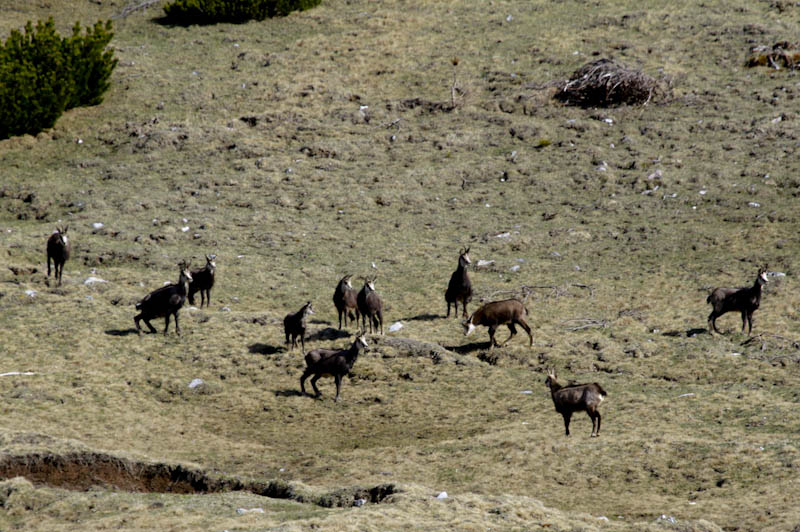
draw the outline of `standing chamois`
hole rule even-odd
[[[458,267],[451,276],[445,295],[445,299],[447,303],[447,316],[449,319],[451,303],[454,305],[454,315],[458,318],[458,302],[462,301],[462,317],[467,319],[467,304],[471,301],[473,292],[471,282],[467,271],[467,267],[471,262],[468,254],[470,250],[468,247],[459,251]]]
[[[357,300],[357,292],[354,290],[350,281],[352,275],[345,275],[338,283],[333,297],[333,301],[337,310],[339,318],[339,329],[342,330],[342,321],[343,315],[345,320],[345,326],[347,326],[347,321],[348,315],[351,322],[355,320],[357,325],[360,317]]]
[[[768,282],[767,275],[767,266],[759,269],[755,282],[751,287],[737,288],[715,288],[707,298],[707,303],[712,304],[713,309],[708,318],[708,325],[709,333],[719,332],[715,323],[717,318],[730,311],[740,311],[742,318],[742,333],[748,324],[748,337],[752,332],[752,314],[759,308],[762,291],[762,286]]]
[[[316,381],[322,376],[334,376],[336,387],[336,394],[335,401],[338,402],[342,378],[349,374],[361,351],[367,349],[368,345],[363,332],[359,331],[355,341],[349,349],[341,350],[324,349],[320,348],[311,351],[305,356],[306,368],[300,380],[302,394],[306,394],[304,384],[307,377],[313,374],[311,384],[317,398],[319,398],[321,394],[316,385]]]
[[[373,323],[376,331],[376,333],[380,324],[380,334],[383,335],[382,301],[375,290],[374,283],[377,278],[377,275],[371,279],[364,278],[365,284],[357,296],[357,304],[362,320],[362,330],[366,331],[366,320],[369,320],[370,328],[370,334],[373,334]]]
[[[586,411],[592,421],[592,430],[591,437],[598,437],[601,424],[601,416],[597,409],[607,394],[598,383],[562,386],[557,381],[554,370],[549,370],[545,384],[549,387],[556,410],[563,416],[566,434],[569,437],[569,426],[571,417],[574,412]]]
[[[298,312],[286,315],[284,319],[284,326],[286,338],[287,350],[293,350],[296,345],[296,338],[300,336],[302,353],[305,354],[304,339],[306,331],[307,317],[313,313],[312,302],[308,301]],[[291,346],[289,346],[290,340],[291,335]]]
[[[495,346],[502,347],[516,335],[516,324],[520,325],[527,333],[530,340],[529,345],[532,345],[532,335],[531,330],[524,318],[528,313],[522,302],[516,299],[510,299],[487,303],[481,307],[462,323],[465,336],[471,334],[477,326],[481,325],[489,327],[490,343],[490,351]],[[510,335],[502,345],[497,343],[495,339],[495,334],[498,327],[505,324],[509,327]]]
[[[63,267],[65,262],[69,259],[70,253],[70,244],[67,235],[68,225],[61,228],[56,227],[56,231],[48,238],[46,249],[47,255],[47,272],[48,278],[51,274],[51,268],[50,263],[52,258],[54,268],[54,276],[60,287],[62,283]]]
[[[153,291],[136,304],[135,308],[141,311],[134,319],[138,333],[141,335],[140,320],[144,320],[151,333],[155,333],[156,329],[151,325],[150,320],[159,317],[165,317],[165,325],[164,334],[167,335],[170,318],[173,314],[177,334],[180,335],[178,312],[185,302],[189,284],[192,278],[189,268],[189,263],[182,261],[179,265],[180,274],[178,283],[167,285]]]
[[[201,309],[205,301],[207,308],[210,304],[210,290],[214,286],[216,265],[215,262],[216,254],[206,255],[207,264],[202,268],[191,272],[192,279],[189,286],[188,297],[190,305],[195,305],[194,295],[199,291],[201,295]]]

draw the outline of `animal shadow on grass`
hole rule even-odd
[[[111,329],[104,331],[107,335],[123,337],[121,336],[128,336],[133,334],[137,334],[138,331],[134,328],[127,329]]]
[[[680,331],[676,330],[666,331],[662,333],[662,336],[674,337],[678,337],[685,336],[690,338],[695,336],[699,334],[708,333],[708,330],[705,328],[693,328],[688,330],[684,333]]]
[[[250,354],[257,354],[272,355],[281,352],[282,348],[266,344],[258,343],[254,343],[248,347]]]
[[[332,327],[328,327],[316,331],[306,337],[306,340],[312,341],[329,340],[335,340],[352,336],[348,331],[336,329]]]
[[[274,392],[275,396],[280,397],[301,397],[304,395],[300,391],[293,389],[283,389],[281,390],[275,390]]]
[[[447,346],[443,346],[446,350],[461,354],[471,353],[477,351],[484,350],[488,350],[491,346],[491,342],[471,342],[471,343],[463,345]]]
[[[427,314],[422,314],[415,316],[402,319],[405,321],[430,321],[446,317],[442,315],[426,313]]]

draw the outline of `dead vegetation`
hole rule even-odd
[[[645,74],[639,70],[632,69],[614,60],[602,58],[584,65],[574,72],[571,77],[553,97],[568,104],[583,107],[606,107],[622,105],[646,105],[656,96],[664,94],[664,88],[657,80]]]
[[[789,69],[795,69],[800,68],[800,43],[795,43],[787,41],[780,41],[771,46],[765,45],[759,45],[752,47],[749,51],[749,55],[745,63],[746,67],[767,66],[779,70],[782,68]]]

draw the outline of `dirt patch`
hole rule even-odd
[[[36,453],[18,456],[7,456],[0,461],[0,479],[24,477],[33,483],[69,490],[86,491],[96,487],[143,493],[204,494],[231,491],[248,491],[257,495],[314,504],[325,507],[343,507],[352,506],[362,499],[371,503],[391,502],[385,499],[398,492],[394,484],[384,484],[369,488],[358,487],[344,488],[320,495],[307,493],[287,482],[279,480],[263,481],[245,481],[234,477],[228,478],[211,476],[203,472],[180,465],[138,462],[102,453],[82,452],[61,455],[46,453]]]

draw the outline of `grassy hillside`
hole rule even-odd
[[[69,111],[50,132],[0,141],[0,284],[1,372],[34,373],[1,376],[0,529],[31,530],[401,530],[790,530],[800,524],[795,497],[800,459],[800,326],[796,309],[798,154],[797,71],[744,68],[748,48],[800,35],[800,7],[788,2],[716,2],[667,6],[663,2],[417,1],[328,0],[313,10],[266,22],[181,28],[162,25],[158,5],[115,20],[114,50],[120,61],[103,105]],[[384,329],[399,320],[404,328],[371,342],[335,404],[333,381],[321,379],[322,401],[299,395],[302,354],[284,349],[282,318],[314,300],[308,347],[347,347],[355,328],[339,334],[331,297],[339,277],[373,275],[385,309]],[[495,261],[470,271],[477,295],[470,306],[510,296],[525,297],[534,336],[532,348],[521,333],[505,348],[490,351],[485,327],[466,339],[456,318],[445,319],[444,289],[464,244],[474,261]],[[669,91],[647,105],[585,110],[557,103],[551,95],[578,67],[605,56],[659,78]],[[218,278],[209,309],[183,308],[182,335],[135,335],[134,303],[178,274],[179,260],[201,267],[206,253],[217,253]],[[61,32],[116,15],[136,3],[68,1],[0,4],[0,38],[29,21],[53,15]],[[607,391],[600,439],[589,438],[589,417],[576,413],[567,439],[543,379],[552,366],[564,381],[599,382]],[[710,288],[751,285],[763,263],[771,272],[751,339],[740,333],[738,313],[721,317],[722,337],[705,333]],[[45,241],[56,224],[69,224],[74,249],[60,288],[46,278]]]

